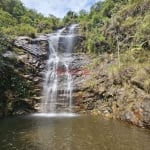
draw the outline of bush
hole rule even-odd
[[[37,29],[33,27],[28,24],[22,24],[12,27],[6,28],[2,28],[2,29],[5,34],[17,36],[23,36],[27,35],[25,36],[35,37],[37,32]]]
[[[4,11],[0,9],[0,27],[5,27],[3,26],[8,27],[13,26],[17,24],[17,20],[10,14],[9,13]]]
[[[0,55],[3,53],[7,50],[11,50],[12,48],[12,44],[13,42],[11,38],[7,35],[2,32],[0,32]]]

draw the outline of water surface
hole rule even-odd
[[[47,116],[43,115],[35,115],[29,116],[8,118],[0,120],[0,150],[149,150],[150,144],[150,131],[145,129],[138,128],[118,121],[108,120],[99,117],[85,116],[77,116],[72,114],[68,115],[62,114],[64,115],[51,115]]]

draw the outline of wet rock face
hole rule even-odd
[[[63,59],[67,60],[69,63],[69,73],[71,74],[72,78],[71,82],[72,82],[71,86],[72,92],[72,99],[73,107],[71,106],[72,109],[75,113],[76,111],[77,106],[76,103],[76,96],[82,85],[88,78],[89,77],[89,73],[87,69],[85,68],[90,62],[89,58],[87,55],[79,53],[71,53],[73,54],[69,54],[70,55],[72,56],[69,56],[70,59],[66,59],[64,56]],[[67,81],[66,83],[67,78],[66,73],[66,69],[65,64],[60,61],[58,65],[57,72],[58,85],[57,86],[57,96],[56,111],[70,111],[70,107],[68,105],[69,103],[67,102],[71,99],[68,99],[68,95],[64,91],[67,86]],[[46,72],[47,68],[45,68],[44,72]],[[68,56],[68,54],[67,55]]]
[[[17,55],[18,62],[20,63],[20,67],[32,66],[31,67],[32,69],[28,72],[24,72],[22,75],[26,80],[32,84],[33,92],[32,96],[31,97],[24,100],[23,99],[25,105],[26,102],[31,107],[25,108],[21,105],[17,106],[23,109],[13,109],[13,114],[23,114],[29,112],[30,108],[31,108],[31,112],[34,111],[39,111],[40,107],[40,102],[42,98],[42,88],[44,75],[47,69],[46,62],[48,58],[49,54],[49,47],[48,38],[49,34],[44,36],[40,36],[34,39],[32,39],[28,37],[18,37],[14,43],[15,46],[23,51],[23,53],[21,52],[22,54]],[[75,95],[76,91],[78,91],[80,87],[86,79],[88,73],[84,67],[90,62],[88,56],[84,55],[86,54],[81,54],[73,53],[71,62],[69,66],[69,69],[73,77],[73,101],[76,101]],[[59,69],[57,71],[59,78],[59,86],[61,89],[61,85],[63,88],[63,83],[65,71],[65,67],[60,63],[59,65]],[[81,38],[77,34],[75,42],[76,45],[81,42]],[[60,41],[60,45],[62,45],[62,42],[64,42],[64,46],[66,41],[65,42],[63,38],[61,39],[60,37],[59,43]],[[59,47],[58,50],[63,52],[63,49],[65,49],[65,46],[63,47]],[[75,50],[78,46],[74,49]],[[68,30],[64,31],[67,32],[67,31]],[[71,51],[74,52],[76,51]]]
[[[35,57],[40,57],[47,56],[48,49],[48,45],[47,38],[46,36],[40,36],[34,39],[32,39],[28,37],[18,37],[14,43],[14,45],[18,47],[23,49],[32,55],[37,56]]]

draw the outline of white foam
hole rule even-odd
[[[47,118],[51,117],[55,117],[53,118],[58,117],[75,117],[80,115],[73,113],[67,113],[63,112],[65,113],[36,113],[31,115],[31,116],[40,117],[49,117]]]

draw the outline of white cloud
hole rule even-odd
[[[40,12],[46,16],[49,16],[47,15],[52,14],[56,16],[61,18],[70,10],[77,12],[78,12],[82,9],[89,10],[91,6],[92,5],[99,0],[21,0],[24,4],[26,7],[34,9],[38,11],[39,12]]]

